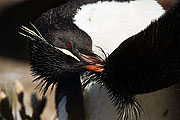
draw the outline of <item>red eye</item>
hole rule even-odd
[[[71,47],[70,43],[67,43],[65,44],[71,48],[72,46]]]

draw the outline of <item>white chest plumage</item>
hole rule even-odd
[[[146,28],[152,21],[158,18],[165,12],[161,6],[154,0],[135,0],[137,1],[125,2],[114,2],[116,1],[108,2],[109,1],[103,2],[99,2],[85,5],[81,6],[81,9],[77,10],[77,13],[74,18],[74,22],[78,27],[84,31],[91,37],[93,44],[93,50],[97,55],[103,56],[102,52],[95,47],[97,46],[101,47],[106,53],[111,54],[120,44],[122,42],[129,37],[134,35],[138,33],[142,30]],[[103,88],[99,89],[100,85],[94,84],[96,85],[92,86],[85,90],[85,102],[86,116],[86,120],[103,120],[118,119],[118,116],[116,114],[116,108],[112,104],[109,99],[107,93]]]
[[[97,52],[96,46],[100,46],[103,50],[109,54],[111,54],[120,44],[122,42],[129,37],[136,34],[148,26],[151,22],[153,20],[157,19],[158,17],[164,13],[164,11],[162,7],[154,0],[135,0],[137,1],[125,2],[114,2],[116,1],[108,2],[109,1],[103,2],[99,2],[91,4],[89,4],[81,6],[81,9],[77,10],[77,13],[74,18],[74,22],[77,26],[88,34],[91,38],[93,42],[93,49],[96,54],[100,55],[99,50]]]

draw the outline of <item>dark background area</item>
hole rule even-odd
[[[18,34],[19,28],[22,25],[29,26],[29,22],[32,22],[32,24],[34,20],[44,12],[51,8],[59,6],[59,5],[64,3],[67,0],[25,0],[27,1],[22,1],[14,2],[9,5],[10,4],[6,4],[0,8],[0,55],[9,57],[17,59],[23,59],[27,60],[27,42],[26,38]]]
[[[30,97],[32,93],[37,93],[40,99],[42,97],[38,90],[34,90],[35,86],[39,83],[33,83],[32,80],[35,79],[31,76],[30,67],[28,63],[28,54],[27,45],[28,39],[20,35],[18,32],[21,25],[29,26],[29,23],[31,20],[32,24],[34,20],[44,12],[51,8],[56,7],[65,2],[67,0],[0,0],[0,90],[4,90],[3,91],[7,89],[11,91],[11,92],[14,91],[14,81],[18,80],[19,81],[23,84],[24,88],[24,93],[25,95],[24,100],[27,114],[31,116],[32,112]],[[56,116],[55,106],[54,101],[54,92],[52,92],[51,96],[48,92],[47,96],[48,100],[45,108],[41,117],[42,119],[43,120],[51,120],[55,118]],[[19,120],[19,118],[21,116],[17,116]]]

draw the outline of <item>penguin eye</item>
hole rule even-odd
[[[71,44],[68,42],[66,42],[66,46],[70,47],[71,48],[72,48]]]

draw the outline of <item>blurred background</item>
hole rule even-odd
[[[33,78],[31,75],[30,68],[28,64],[28,55],[27,44],[28,40],[20,35],[18,34],[19,28],[22,25],[29,26],[29,22],[33,22],[42,13],[51,8],[59,6],[61,4],[65,3],[66,0],[0,0],[0,86],[1,90],[13,87],[15,83],[13,82],[16,80],[20,81],[24,87],[24,101],[26,108],[27,114],[32,115],[32,109],[30,106],[31,102],[30,98],[32,93],[36,92],[41,99],[41,95],[34,89],[37,84],[32,82]],[[137,99],[144,109],[145,114],[143,116],[142,120],[179,120],[180,108],[180,87],[178,85],[151,93],[143,95],[137,95]],[[42,120],[52,120],[56,115],[54,101],[54,92],[51,94],[47,93],[47,103],[44,111],[43,112],[42,117],[41,115]],[[179,0],[158,0],[159,3],[163,5],[164,9],[167,9]]]
[[[23,84],[24,88],[24,102],[26,109],[26,113],[31,116],[33,111],[31,105],[31,94],[33,93],[37,93],[39,99],[43,98],[42,97],[38,91],[34,89],[38,83],[34,83],[31,81],[35,78],[31,77],[30,67],[28,61],[27,39],[18,34],[19,28],[22,25],[28,26],[29,22],[33,22],[39,16],[44,12],[51,8],[56,7],[63,3],[64,3],[65,0],[0,0],[0,86],[1,90],[6,91],[4,92],[14,91],[19,88],[14,88],[15,84],[16,84],[15,81],[19,81]],[[54,92],[51,93],[53,94],[47,93],[47,97],[48,99],[45,108],[41,117],[42,120],[51,120],[55,118],[56,114],[54,102]],[[2,107],[0,107],[0,112],[2,109]],[[20,120],[19,116],[17,119]],[[17,108],[20,109],[20,107]]]

